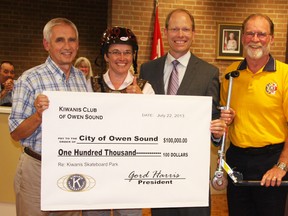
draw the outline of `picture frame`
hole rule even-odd
[[[216,48],[217,46],[216,53],[216,59],[229,60],[242,60],[244,59],[243,54],[243,47],[241,42],[242,38],[242,24],[238,23],[217,23],[217,33]]]

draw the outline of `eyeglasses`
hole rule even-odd
[[[173,32],[171,33],[176,33],[180,32],[180,30],[184,33],[186,34],[191,33],[191,28],[187,28],[185,27],[183,28],[170,28],[167,30]]]
[[[122,51],[116,50],[115,50],[108,52],[108,53],[116,57],[119,57],[123,54],[124,57],[127,57],[132,55],[132,51],[129,51],[129,50],[121,52]]]
[[[268,35],[271,35],[264,32],[245,32],[245,36],[249,39],[251,39],[255,37],[256,34],[257,38],[261,40],[261,39],[265,39]]]

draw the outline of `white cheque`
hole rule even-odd
[[[210,153],[210,127],[212,103],[212,97],[123,94],[119,94],[64,92],[44,92],[50,100],[50,108],[43,113],[43,118],[41,201],[41,210],[103,209],[175,207],[202,206],[208,206]]]

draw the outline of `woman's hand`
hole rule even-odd
[[[127,93],[138,94],[143,94],[143,93],[137,83],[137,79],[135,75],[134,77],[133,82],[133,84],[127,87],[126,90]]]

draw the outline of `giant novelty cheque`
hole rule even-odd
[[[41,210],[68,210],[87,209],[181,207],[196,206],[208,206],[210,153],[210,127],[212,103],[212,97],[123,94],[115,94],[68,92],[56,92],[48,91],[43,93],[48,96],[50,103],[49,108],[43,114],[42,128],[43,132],[42,145]]]

